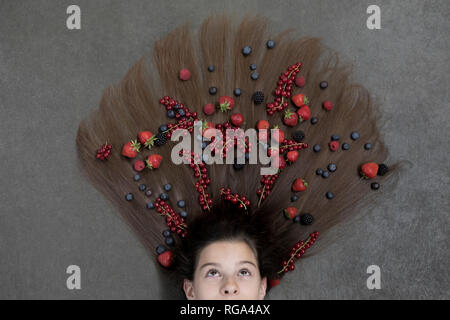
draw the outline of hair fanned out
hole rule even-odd
[[[167,229],[166,216],[146,205],[165,192],[168,196],[165,203],[176,212],[186,211],[188,215],[184,222],[188,231],[191,222],[202,216],[219,211],[223,214],[221,188],[229,188],[232,194],[244,195],[251,204],[247,211],[234,207],[254,226],[266,231],[267,275],[275,277],[283,256],[287,256],[292,245],[317,230],[322,235],[333,226],[355,213],[358,204],[368,203],[370,196],[382,192],[370,190],[371,181],[361,178],[360,169],[363,163],[387,163],[388,152],[380,134],[378,105],[363,86],[350,82],[351,66],[341,63],[335,53],[324,47],[319,38],[305,37],[296,38],[292,29],[276,34],[270,33],[268,18],[246,14],[240,22],[225,14],[209,16],[201,25],[196,39],[191,32],[189,23],[182,25],[155,43],[151,57],[144,56],[128,72],[118,84],[105,89],[99,107],[80,123],[76,141],[80,168],[91,183],[116,205],[122,215],[139,237],[150,253],[156,255],[155,248],[164,241],[161,231]],[[238,171],[230,164],[205,165],[199,177],[195,177],[196,167],[184,164],[176,165],[170,160],[172,148],[177,142],[168,140],[164,145],[146,149],[142,148],[135,159],[125,158],[120,151],[125,142],[136,139],[138,131],[148,131],[157,134],[161,125],[176,124],[181,118],[168,118],[164,102],[173,99],[189,110],[191,116],[196,111],[198,119],[216,124],[223,124],[230,120],[230,113],[239,112],[245,117],[243,128],[254,128],[258,120],[268,120],[271,126],[278,125],[285,133],[286,139],[291,140],[294,132],[301,130],[308,146],[300,150],[298,160],[288,165],[281,171],[266,198],[262,201],[256,191],[262,187],[259,164],[246,164]],[[275,100],[274,91],[281,75],[291,66],[298,63],[302,64],[298,75],[307,79],[302,89],[292,84],[292,94],[304,93],[308,98],[311,114],[318,122],[304,121],[293,127],[286,127],[282,120],[285,111],[268,114],[266,105]],[[217,105],[219,96],[233,96],[235,105],[232,111],[204,115],[201,108],[209,102]],[[132,178],[137,174],[132,163],[137,159],[145,160],[151,153],[162,155],[161,167],[153,170],[146,168],[141,172],[139,182]],[[300,213],[309,213],[315,218],[312,226],[293,223],[284,216],[283,209],[294,206]],[[210,194],[210,204],[205,211],[199,203],[199,181],[205,171],[209,182],[203,192]],[[298,201],[292,202],[292,184],[297,177],[308,182],[308,190],[298,193]],[[389,171],[375,180],[384,187],[391,176],[399,171],[401,162],[389,163]],[[114,147],[106,161],[99,161],[95,156],[96,150],[106,142]],[[339,144],[347,143],[350,149],[331,151],[328,146],[332,135],[340,135]],[[337,169],[326,179],[316,173],[317,167],[325,170],[330,163],[337,164]],[[257,91],[264,92],[264,102],[256,105],[252,95]],[[179,80],[180,69],[190,70],[190,79],[186,81]],[[250,64],[255,64],[260,78],[256,80],[251,78]],[[329,112],[321,105],[326,100],[333,102],[334,108]],[[150,196],[138,188],[142,183],[153,192]],[[249,56],[243,55],[242,49],[248,45],[253,49]],[[178,200],[186,201],[183,210],[177,207]],[[325,80],[329,83],[326,89],[320,88],[319,83]],[[276,47],[268,49],[267,40],[273,40]],[[209,93],[210,86],[218,88],[215,96]],[[358,132],[359,138],[354,140],[349,137],[352,132]],[[321,145],[321,152],[314,152],[313,145]],[[133,193],[133,201],[127,201],[124,196]],[[238,97],[233,94],[235,87],[242,91]],[[334,199],[327,199],[326,192],[334,193]],[[173,185],[170,191],[163,190],[166,184]],[[295,113],[296,108],[291,104],[287,109]],[[365,143],[372,143],[369,151],[364,148]],[[176,242],[185,241],[180,236]],[[214,71],[207,70],[212,64]]]

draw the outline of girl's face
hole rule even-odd
[[[256,258],[251,248],[243,241],[219,241],[206,246],[200,253],[197,266],[194,275],[193,281],[186,279],[184,281],[184,289],[187,299],[192,300],[224,300],[228,299],[237,300],[260,300],[264,299],[266,292],[267,281],[266,277],[261,279]]]

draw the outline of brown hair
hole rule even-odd
[[[94,186],[115,204],[150,253],[156,256],[155,247],[165,241],[160,231],[167,229],[164,218],[146,208],[146,204],[163,192],[163,185],[169,183],[173,185],[168,201],[175,209],[177,200],[185,200],[188,214],[187,223],[190,230],[203,230],[197,226],[219,228],[220,216],[231,211],[220,198],[219,188],[228,187],[235,193],[245,195],[252,203],[248,216],[229,215],[227,222],[240,221],[240,231],[252,225],[265,232],[263,237],[258,237],[258,229],[247,233],[255,238],[259,256],[263,261],[260,268],[266,276],[274,276],[292,245],[317,229],[321,234],[318,243],[330,228],[358,211],[359,205],[367,205],[373,197],[382,192],[399,172],[402,162],[388,162],[388,152],[381,135],[379,105],[364,87],[351,81],[351,65],[340,62],[336,53],[324,46],[318,37],[295,37],[293,28],[276,35],[270,32],[268,18],[246,13],[240,22],[225,14],[217,14],[209,17],[201,24],[197,39],[192,36],[189,23],[185,23],[155,43],[151,57],[144,56],[133,66],[118,84],[105,89],[99,107],[80,123],[76,140],[80,169]],[[208,189],[214,202],[212,212],[219,213],[210,217],[200,209],[193,173],[188,165],[176,165],[170,161],[171,140],[163,146],[141,151],[138,158],[145,159],[148,154],[159,153],[164,157],[161,168],[153,170],[145,169],[139,182],[134,181],[133,161],[122,156],[119,151],[125,142],[135,139],[138,131],[149,130],[156,133],[160,125],[168,123],[164,106],[160,104],[161,97],[170,96],[197,112],[200,118],[217,124],[229,120],[230,112],[217,112],[212,116],[203,116],[202,106],[207,103],[217,104],[218,97],[224,95],[233,96],[233,88],[241,88],[242,94],[234,99],[236,103],[233,112],[240,112],[245,118],[244,128],[253,127],[258,120],[266,120],[284,130],[288,139],[297,130],[302,130],[309,147],[300,151],[299,160],[285,168],[276,182],[270,195],[259,207],[256,191],[260,186],[260,164],[246,164],[242,170],[236,171],[232,165],[218,164],[207,166],[211,183]],[[313,126],[308,120],[292,128],[285,127],[281,120],[282,111],[270,117],[265,111],[265,104],[273,100],[272,94],[281,73],[297,62],[303,63],[299,75],[306,77],[306,85],[301,89],[295,88],[294,93],[301,92],[309,96],[312,115],[320,120]],[[190,276],[198,247],[188,247],[195,241],[212,233],[195,232],[183,240],[177,239],[176,272],[182,276]],[[370,181],[360,178],[359,168],[365,162],[386,163],[389,168],[388,173],[375,179],[382,187],[377,191],[370,190]],[[281,210],[293,205],[301,212],[311,213],[315,219],[313,226],[304,226],[285,219]],[[290,202],[292,182],[300,176],[309,183],[308,189],[300,195],[298,202]],[[334,133],[350,144],[350,150],[328,151],[327,144]],[[95,152],[106,140],[114,148],[108,160],[100,161],[95,158]],[[338,169],[327,180],[315,174],[316,168],[324,168],[330,163],[337,163]],[[256,106],[251,97],[256,90],[264,92],[264,103]],[[137,187],[144,182],[155,194],[149,199]],[[187,81],[178,80],[179,71],[184,68],[190,70],[191,78]],[[259,76],[259,80],[251,80],[249,66],[255,62]],[[325,99],[334,102],[334,110],[327,112],[321,107]],[[247,58],[240,51],[246,44],[254,50]],[[356,130],[361,137],[353,142],[349,134]],[[266,43],[270,39],[275,41],[275,48],[267,50]],[[134,201],[125,201],[124,195],[130,192],[134,194]],[[322,90],[318,85],[323,80],[328,81],[328,89]],[[312,147],[315,143],[322,146],[322,152],[313,152]],[[331,190],[336,196],[329,201],[324,195]],[[212,85],[219,91],[213,96],[207,91]],[[370,150],[363,149],[367,141],[373,145]],[[208,65],[215,65],[215,72],[208,72]],[[207,219],[212,219],[219,224],[212,226]]]

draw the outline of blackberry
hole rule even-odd
[[[299,130],[295,132],[294,132],[293,136],[293,140],[298,143],[304,140],[305,136],[304,132],[300,130]]]
[[[377,175],[382,176],[384,176],[388,171],[388,167],[384,164],[379,164]]]
[[[314,220],[314,218],[311,214],[305,213],[300,216],[300,223],[303,225],[309,225],[313,224]]]
[[[154,145],[157,146],[162,146],[167,142],[167,138],[166,138],[165,134],[161,133],[159,133],[156,135],[156,139],[154,141]]]
[[[256,91],[253,95],[253,100],[255,104],[261,104],[264,100],[264,93],[261,91]]]

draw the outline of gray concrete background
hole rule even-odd
[[[154,41],[188,19],[196,29],[209,14],[222,9],[238,13],[250,10],[271,17],[275,32],[294,26],[302,35],[321,36],[325,44],[340,52],[341,56],[355,65],[355,79],[365,85],[382,101],[384,114],[389,120],[383,130],[386,141],[395,159],[409,159],[414,165],[401,180],[395,193],[387,194],[369,213],[334,230],[335,236],[346,234],[323,252],[303,262],[289,277],[293,280],[270,294],[269,299],[449,299],[449,159],[448,155],[449,111],[449,1],[275,1],[265,0],[219,1],[215,0],[193,1],[24,1],[0,0],[0,109],[1,113],[0,272],[0,299],[144,299],[180,298],[179,291],[168,284],[159,282],[153,262],[114,209],[79,174],[75,165],[75,136],[79,121],[97,106],[103,89],[119,80],[136,60],[146,53]],[[82,12],[82,29],[77,31],[66,30],[66,8],[71,4],[80,5]],[[70,292],[66,287],[66,268],[74,263],[82,269],[82,290]],[[375,3],[381,7],[381,30],[371,31],[366,28],[366,7]],[[382,290],[368,290],[366,268],[373,263],[381,267]]]

